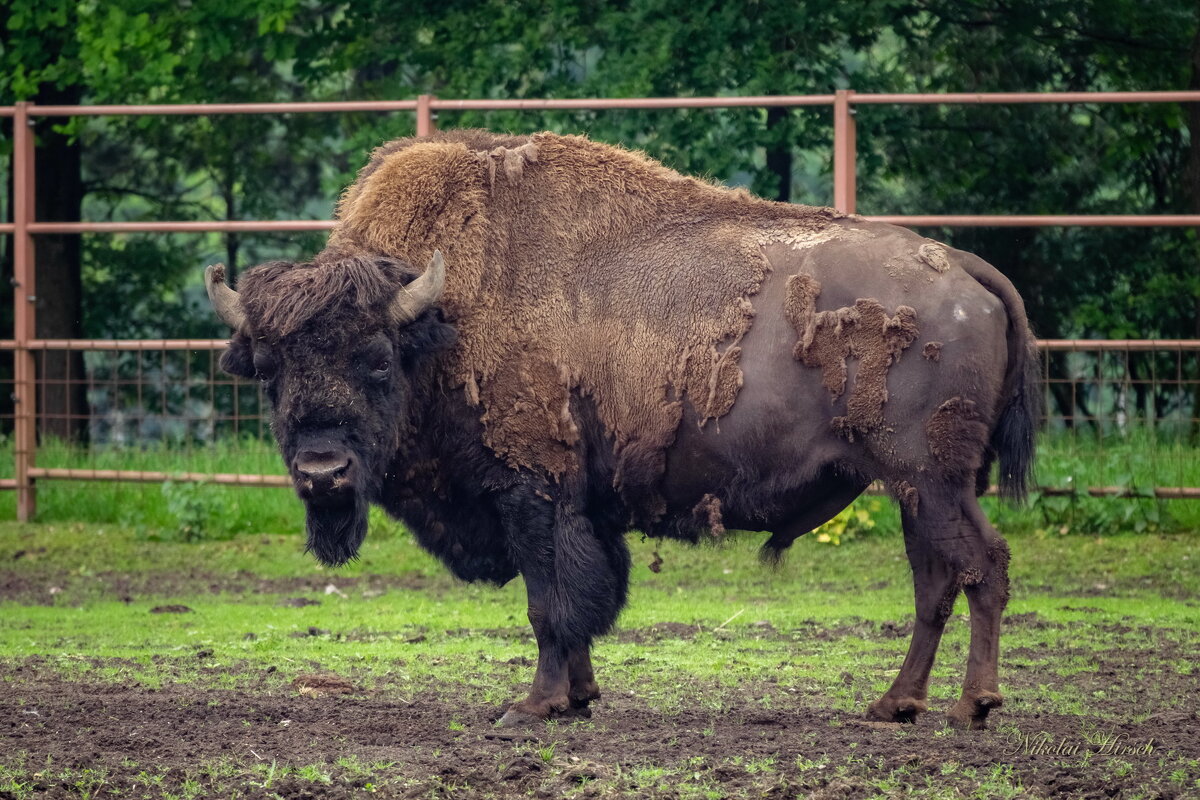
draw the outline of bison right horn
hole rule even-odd
[[[443,292],[445,281],[444,259],[440,250],[435,250],[431,259],[424,273],[406,285],[400,288],[391,306],[391,313],[396,323],[402,325],[411,323],[427,309],[439,300]]]
[[[242,327],[245,321],[245,313],[243,309],[237,292],[230,288],[225,282],[225,265],[216,263],[205,268],[205,283],[208,296],[217,316],[231,328],[236,331]]]

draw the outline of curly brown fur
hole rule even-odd
[[[619,487],[643,520],[652,521],[663,509],[652,488],[661,475],[662,456],[681,421],[680,399],[688,398],[706,420],[728,413],[742,384],[737,341],[749,330],[754,314],[747,298],[756,292],[768,268],[759,246],[765,233],[782,231],[793,237],[821,230],[837,216],[830,210],[771,203],[678,174],[642,155],[571,136],[504,137],[477,132],[458,132],[426,140],[401,140],[379,149],[339,205],[339,224],[330,239],[331,249],[380,253],[420,264],[438,247],[445,252],[448,271],[443,304],[460,337],[446,370],[471,404],[482,406],[486,443],[513,467],[536,469],[558,478],[581,467],[571,450],[577,424],[570,414],[572,392],[595,397],[597,415],[614,437]]]

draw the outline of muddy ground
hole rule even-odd
[[[1088,593],[1061,590],[1050,611],[1008,614],[1001,667],[1006,706],[994,714],[992,730],[962,733],[943,726],[944,698],[914,725],[866,723],[860,717],[872,696],[873,677],[832,667],[823,684],[772,679],[770,666],[744,684],[706,684],[693,672],[672,677],[671,662],[646,664],[643,683],[619,679],[618,660],[602,641],[596,653],[603,697],[590,720],[554,723],[517,731],[493,727],[504,707],[482,700],[468,661],[450,672],[456,682],[414,689],[385,673],[329,675],[309,656],[248,662],[227,645],[219,667],[205,667],[213,645],[194,644],[154,653],[146,664],[92,656],[84,643],[61,638],[37,655],[0,660],[0,800],[49,797],[225,797],[338,798],[351,796],[432,797],[866,798],[933,797],[1200,798],[1200,659],[1194,634],[1163,621],[1102,613]],[[21,551],[0,574],[0,602],[64,614],[86,614],[92,601],[120,601],[159,623],[188,620],[208,599],[255,596],[255,603],[296,614],[296,632],[274,634],[285,641],[341,647],[363,640],[423,643],[425,658],[478,636],[508,646],[531,639],[527,626],[385,630],[317,628],[309,616],[352,594],[354,601],[415,590],[425,596],[456,591],[455,584],[417,574],[337,576],[337,594],[328,594],[328,576],[266,578],[249,572],[66,570]],[[871,652],[884,651],[887,663],[911,633],[911,616],[890,621],[796,622],[785,628],[762,620],[724,629],[672,621],[622,629],[605,641],[636,650],[636,661],[658,648],[709,648],[708,652],[829,652],[846,664],[869,664]],[[532,671],[534,649],[503,662],[514,700]],[[680,705],[661,702],[663,685],[695,692]],[[940,658],[958,666],[965,657],[961,642]],[[159,675],[159,688],[137,675]],[[230,638],[255,637],[238,627]]]
[[[31,659],[12,668],[0,692],[0,736],[9,766],[20,752],[24,779],[0,792],[0,797],[113,796],[261,796],[337,798],[375,793],[403,797],[596,797],[616,795],[654,797],[888,797],[916,791],[936,796],[1035,796],[1079,798],[1196,796],[1200,757],[1200,719],[1194,711],[1165,711],[1136,723],[1114,724],[1106,719],[1022,713],[1019,702],[998,714],[996,729],[972,734],[948,730],[934,711],[913,726],[863,723],[855,714],[819,710],[812,701],[772,685],[747,686],[722,712],[687,710],[675,715],[650,710],[625,691],[597,703],[592,720],[516,731],[492,727],[501,708],[466,704],[451,689],[404,698],[384,683],[364,691],[343,680],[296,674],[292,664],[260,671],[257,688],[234,691],[175,684],[154,691],[143,686],[65,681],[48,662]],[[1115,698],[1138,683],[1139,663],[1128,652],[1097,655]],[[1156,679],[1155,696],[1198,696],[1195,676],[1178,676],[1175,682]],[[1023,674],[1018,652],[1006,686],[1011,698],[1037,676]],[[645,634],[658,639],[671,632],[664,628]]]

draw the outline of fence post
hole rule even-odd
[[[35,462],[36,446],[36,359],[28,344],[36,335],[35,321],[36,301],[34,241],[27,227],[35,215],[35,165],[34,134],[28,108],[33,104],[24,101],[16,103],[13,121],[13,153],[12,157],[14,245],[13,250],[14,322],[14,449],[18,520],[24,522],[32,519],[36,511],[36,494],[30,471]]]
[[[849,214],[856,213],[856,130],[853,107],[850,100],[855,91],[842,89],[835,92],[834,111],[834,207],[841,212]]]
[[[417,99],[416,122],[416,136],[430,136],[436,129],[431,103],[435,99],[433,95],[427,94],[420,94]]]

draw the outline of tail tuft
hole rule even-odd
[[[1001,414],[991,442],[999,460],[999,493],[1002,498],[1019,503],[1024,502],[1033,481],[1037,425],[1041,412],[1037,351],[1031,340],[1018,350],[1018,358],[1024,362],[1015,371],[1011,394]],[[1026,328],[1022,323],[1013,327]]]

